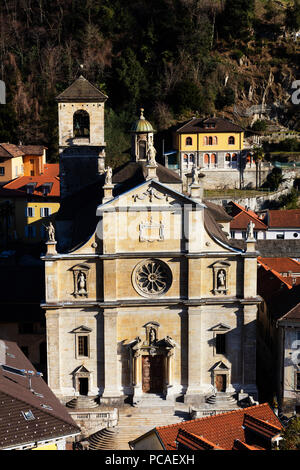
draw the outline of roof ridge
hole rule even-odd
[[[245,418],[247,418],[258,421],[262,423],[266,426],[272,427],[281,431],[282,428],[277,427],[279,426],[273,425],[273,424],[268,422],[264,419],[249,415],[248,413],[245,413]]]

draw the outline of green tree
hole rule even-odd
[[[300,419],[299,417],[290,421],[290,422],[283,432],[282,437],[283,438],[280,442],[280,450],[300,450]]]
[[[294,31],[298,31],[300,28],[300,0],[294,0],[293,5],[288,7],[286,11],[286,25],[289,30]]]
[[[261,185],[261,164],[263,160],[264,156],[264,153],[262,147],[255,147],[253,151],[254,160],[256,165],[256,189],[258,189]]]
[[[176,85],[171,93],[168,98],[168,102],[173,109],[176,114],[184,114],[190,111],[202,111],[204,107],[204,98],[201,91],[199,85],[189,80],[183,80]]]
[[[250,31],[253,25],[253,21],[255,17],[255,0],[226,0],[225,5],[224,11],[220,18],[220,26],[224,36],[226,40],[231,38],[235,39],[239,39],[243,41],[247,41],[250,35]]]
[[[265,182],[264,186],[270,188],[271,191],[275,191],[278,189],[279,185],[283,183],[284,181],[283,174],[282,176],[282,171],[280,168],[274,167],[276,168],[273,168],[271,173],[267,176],[266,183]]]

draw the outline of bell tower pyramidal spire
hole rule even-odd
[[[81,76],[56,98],[58,105],[59,143],[60,169],[61,199],[64,198],[95,182],[105,170],[105,149],[106,145],[104,135],[104,113],[105,103],[108,97],[92,84],[85,77]]]

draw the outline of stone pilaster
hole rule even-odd
[[[256,381],[256,335],[257,313],[257,305],[244,305],[244,317],[242,338],[243,370],[243,387],[246,392],[256,397],[257,392]]]
[[[116,309],[105,309],[103,313],[104,319],[104,391],[100,402],[111,404],[119,400],[121,396],[120,387],[120,383],[118,367],[117,342],[117,319],[118,313]]]
[[[188,385],[185,397],[185,403],[193,403],[197,399],[197,395],[201,394],[201,327],[201,323],[202,307],[198,306],[199,307],[189,307],[188,312]]]
[[[55,394],[59,397],[63,394],[61,392],[60,373],[60,349],[59,334],[60,330],[59,323],[59,313],[52,310],[48,310],[45,315],[46,317],[47,346],[47,369],[48,385]]]

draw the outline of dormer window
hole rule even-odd
[[[42,188],[43,194],[45,196],[47,196],[51,191],[51,189],[53,185],[53,183],[45,183]]]
[[[33,194],[34,191],[36,186],[36,183],[29,183],[28,185],[27,183],[26,190],[27,194]]]

